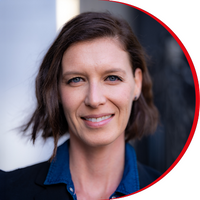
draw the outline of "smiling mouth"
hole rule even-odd
[[[100,122],[110,118],[115,115],[112,114],[110,115],[104,116],[96,118],[85,118],[83,117],[81,118],[87,121],[94,122]]]

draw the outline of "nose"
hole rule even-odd
[[[85,104],[86,106],[90,106],[92,108],[98,108],[98,106],[103,105],[106,103],[106,96],[105,98],[103,87],[99,84],[101,83],[91,83],[93,84],[89,84],[88,90],[85,98]]]

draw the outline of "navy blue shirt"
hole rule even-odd
[[[74,200],[76,200],[77,199],[75,191],[75,189],[71,176],[69,165],[69,140],[68,140],[58,148],[56,157],[52,163],[51,163],[44,185],[50,185],[54,184],[65,183],[68,191],[70,193]],[[121,181],[115,192],[112,194],[110,198],[112,198],[124,196],[135,192],[139,190],[140,188],[138,172],[137,165],[136,154],[134,149],[130,144],[126,143],[125,146],[125,163],[123,176]]]

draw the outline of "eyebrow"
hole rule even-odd
[[[119,68],[111,68],[113,69],[109,69],[103,72],[106,74],[117,72],[122,72],[123,74],[127,74],[126,73],[123,69]],[[66,72],[61,76],[64,77],[68,75],[78,75],[83,74],[83,73],[76,71],[68,71]]]
[[[114,69],[109,69],[104,72],[106,73],[110,73],[117,72],[121,72],[125,74],[127,73],[122,69],[120,68],[112,68]]]
[[[83,74],[77,71],[68,71],[63,74],[62,75],[63,77],[69,75],[78,75]]]

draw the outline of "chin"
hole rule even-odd
[[[117,143],[115,144],[117,145],[119,141],[120,140],[124,140],[124,137],[120,137],[120,135],[115,135],[117,134],[113,135],[109,134],[109,137],[107,134],[106,136],[100,135],[99,136],[95,135],[94,137],[89,137],[89,138],[85,140],[85,143],[89,146],[94,147],[92,148],[96,147],[100,147],[107,146],[113,144]]]

